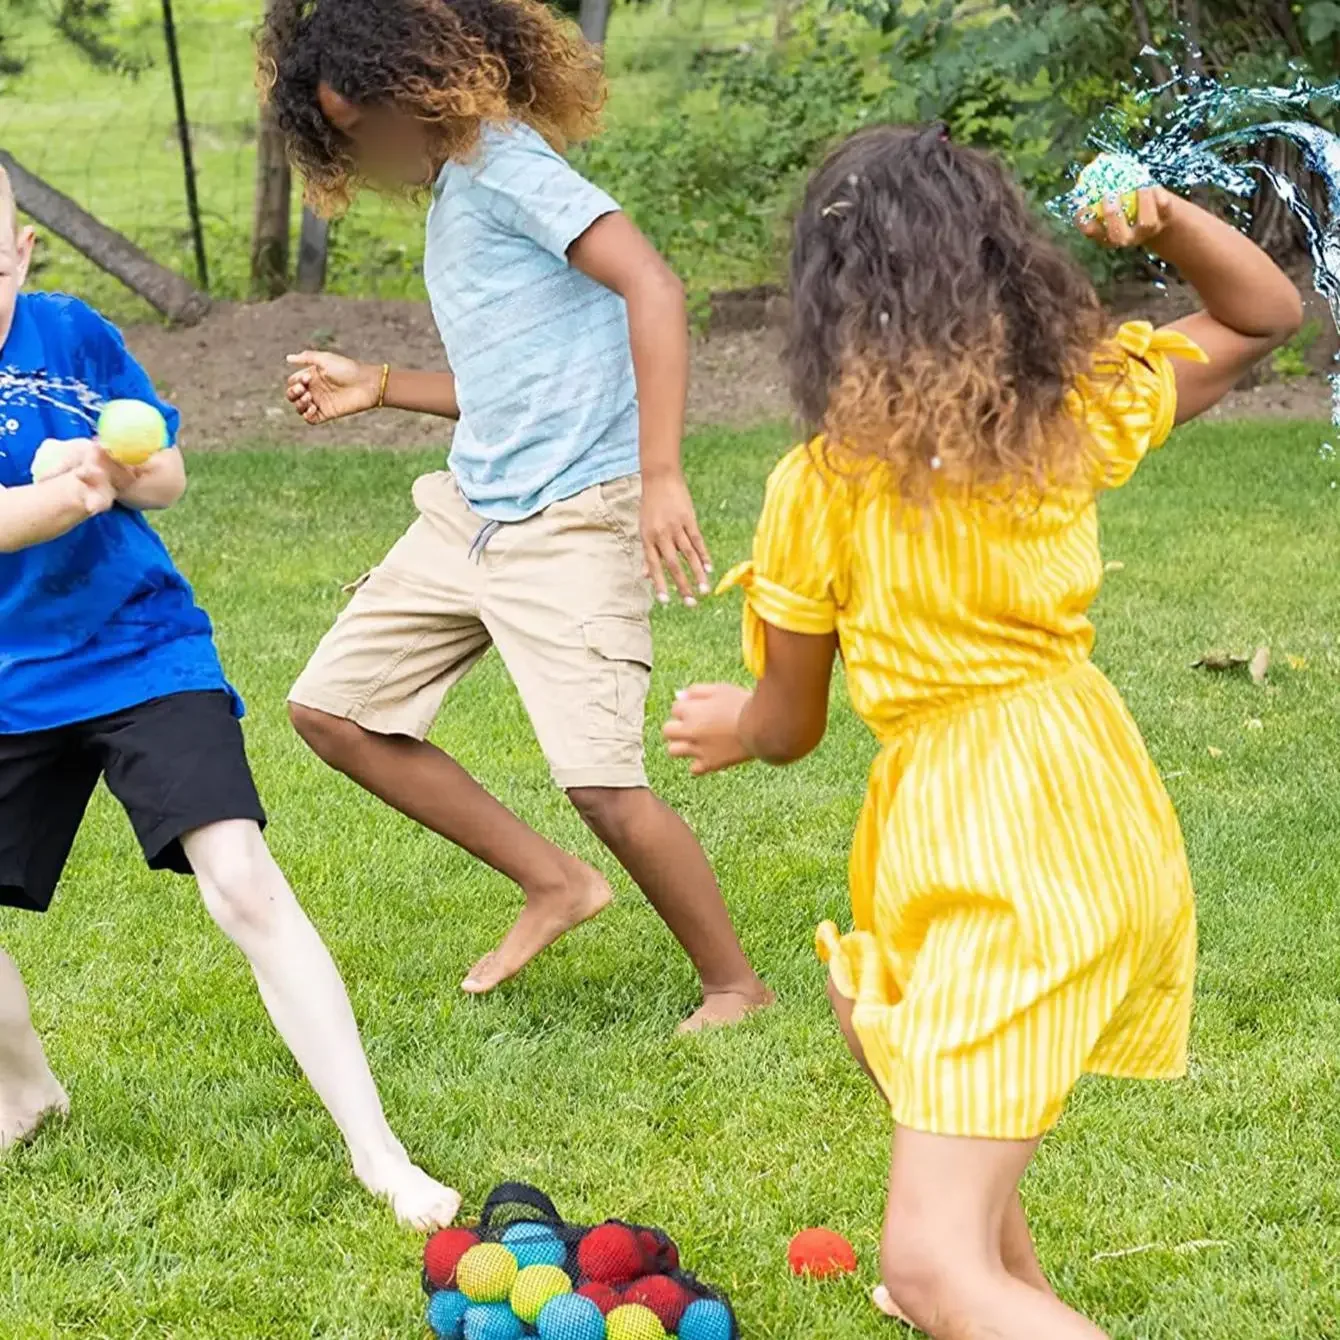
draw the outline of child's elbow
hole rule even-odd
[[[1272,326],[1271,335],[1277,345],[1282,345],[1299,333],[1304,323],[1305,313],[1302,298],[1297,287],[1290,282],[1280,294],[1278,308]]]

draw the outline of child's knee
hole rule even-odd
[[[205,906],[213,920],[230,939],[244,947],[266,938],[272,931],[289,891],[257,831],[255,841],[235,840],[194,843],[188,851]]]
[[[338,768],[351,757],[364,733],[362,728],[352,721],[291,701],[288,706],[290,721],[301,738],[324,761]]]
[[[608,846],[618,846],[630,831],[634,827],[650,793],[642,789],[624,789],[600,787],[584,787],[570,790],[566,794],[585,824]]]

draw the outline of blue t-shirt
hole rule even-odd
[[[519,124],[485,127],[474,162],[447,164],[440,173],[428,217],[424,275],[435,319],[456,379],[461,416],[448,464],[465,498],[483,517],[504,522],[518,521],[592,486],[639,471],[638,405],[624,299],[567,263],[568,248],[598,219],[619,210],[613,199],[584,179],[530,127]]]
[[[213,643],[211,625],[156,533],[141,514],[118,505],[54,540],[13,553],[0,553],[0,735],[36,732],[98,717],[178,692],[229,689]],[[155,404],[166,416],[174,446],[179,422],[178,412],[161,402],[114,327],[76,298],[36,293],[19,295],[12,327],[0,353],[0,487],[30,485],[32,460],[43,440],[91,437],[101,405],[112,398],[133,398]],[[239,717],[242,702],[232,694]]]

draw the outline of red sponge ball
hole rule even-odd
[[[668,1237],[643,1229],[637,1235],[647,1261],[647,1269],[669,1273],[678,1269],[680,1264],[678,1249]]]
[[[577,1294],[595,1303],[603,1315],[607,1315],[621,1304],[623,1300],[617,1292],[606,1284],[595,1282],[587,1282],[575,1290]]]
[[[792,1273],[820,1279],[856,1272],[857,1264],[854,1248],[844,1237],[834,1231],[822,1228],[803,1230],[793,1238],[788,1249],[788,1259]]]
[[[424,1252],[424,1266],[428,1281],[435,1290],[448,1290],[455,1287],[457,1266],[460,1260],[468,1250],[479,1243],[479,1238],[474,1232],[463,1228],[445,1228],[435,1233],[426,1244]]]
[[[618,1285],[635,1279],[643,1273],[645,1266],[642,1248],[634,1232],[626,1226],[616,1223],[607,1223],[591,1229],[581,1240],[578,1246],[578,1264],[582,1274],[589,1280],[610,1285]]]
[[[640,1304],[654,1313],[668,1332],[674,1333],[678,1328],[680,1321],[690,1304],[695,1301],[695,1296],[676,1281],[664,1275],[652,1275],[639,1280],[627,1287],[623,1293],[623,1302],[629,1304]]]

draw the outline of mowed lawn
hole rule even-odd
[[[162,527],[216,621],[226,662],[250,704],[249,747],[273,816],[271,842],[346,974],[393,1122],[412,1152],[465,1193],[467,1213],[503,1178],[535,1181],[574,1219],[619,1215],[665,1226],[692,1268],[733,1295],[747,1336],[829,1340],[900,1334],[870,1314],[889,1131],[882,1107],[847,1058],[827,1013],[811,930],[823,916],[845,920],[845,857],[873,744],[843,709],[819,755],[798,768],[694,782],[660,753],[655,735],[675,689],[696,678],[739,676],[737,600],[657,613],[658,662],[648,733],[654,784],[689,817],[714,859],[748,947],[780,994],[779,1008],[738,1031],[678,1040],[673,1027],[695,1002],[692,972],[650,910],[621,877],[617,905],[488,1001],[466,1001],[457,989],[466,967],[501,935],[517,905],[506,883],[359,792],[307,754],[285,722],[284,691],[341,604],[340,585],[376,561],[410,518],[409,482],[432,458],[317,452],[196,457],[190,498]],[[1188,430],[1104,509],[1106,555],[1114,569],[1096,612],[1100,659],[1139,717],[1182,814],[1200,892],[1203,954],[1192,1078],[1177,1087],[1085,1083],[1026,1186],[1044,1260],[1062,1291],[1118,1337],[1316,1340],[1340,1335],[1340,768],[1336,470],[1318,458],[1319,425],[1242,425]],[[423,1333],[416,1239],[353,1183],[330,1123],[270,1030],[241,959],[207,921],[188,882],[145,872],[122,815],[100,795],[51,916],[0,915],[0,937],[32,984],[36,1017],[75,1102],[72,1116],[0,1166],[0,1335],[7,1337],[409,1337]],[[610,867],[551,786],[516,696],[491,658],[453,699],[435,738],[542,831]],[[721,569],[745,553],[768,467],[787,443],[781,430],[699,435],[688,447],[703,521]],[[784,1246],[796,1228],[821,1222],[849,1233],[862,1256],[860,1279],[826,1288],[791,1281]],[[1275,654],[1268,688],[1190,668],[1207,649],[1248,652],[1261,644]]]

